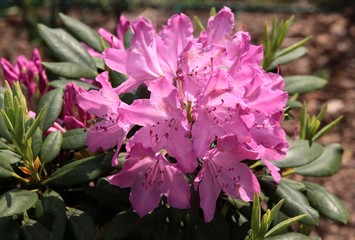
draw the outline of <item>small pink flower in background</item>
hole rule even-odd
[[[166,159],[164,155],[160,153],[155,153],[151,148],[145,148],[140,144],[136,144],[131,147],[129,155],[121,171],[117,174],[109,177],[111,183],[120,187],[131,187],[130,200],[135,211],[142,217],[154,209],[158,207],[162,195],[165,195],[169,204],[175,208],[186,209],[190,207],[190,190],[183,173]]]
[[[217,199],[221,191],[235,198],[240,198],[245,201],[252,201],[255,192],[260,193],[260,186],[255,176],[248,166],[241,162],[244,160],[256,160],[259,156],[258,152],[252,150],[248,150],[246,145],[238,143],[234,136],[226,136],[219,139],[217,143],[217,147],[208,151],[206,155],[203,159],[203,163],[202,168],[195,179],[194,184],[196,190],[199,189],[200,201],[200,205],[204,212],[204,218],[206,222],[210,222],[213,219],[215,211]]]
[[[8,61],[6,59],[2,58],[0,62],[2,67],[5,78],[9,83],[11,87],[14,81],[19,81],[23,90],[30,108],[34,111],[40,97],[48,91],[48,81],[46,73],[42,66],[42,62],[38,49],[35,48],[29,61],[25,56],[21,55],[17,58],[16,63],[13,65]]]
[[[64,94],[64,98],[62,112],[62,118],[64,121],[64,125],[67,130],[79,128],[86,128],[90,126],[90,121],[94,119],[94,116],[85,111],[78,105],[78,101],[77,99],[78,95],[86,92],[83,88],[79,87],[74,83],[70,83],[66,85],[66,86]]]
[[[108,80],[108,72],[104,72],[96,77],[96,81],[100,83],[102,87],[99,91],[93,90],[86,92],[79,93],[77,100],[79,107],[88,113],[93,114],[102,119],[96,123],[89,129],[88,134],[87,144],[90,151],[94,152],[107,150],[117,145],[117,150],[112,163],[113,165],[117,165],[117,157],[121,145],[132,125],[122,121],[122,118],[119,113],[119,108],[127,106],[126,104],[119,99],[119,97]]]

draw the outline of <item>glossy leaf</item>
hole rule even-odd
[[[317,90],[322,88],[327,84],[327,80],[318,77],[312,76],[300,75],[297,75],[293,76],[289,76],[284,78],[285,82],[285,90],[289,92],[289,94],[302,93],[304,93]]]
[[[41,129],[39,128],[37,128],[32,137],[32,145],[31,147],[33,154],[34,159],[36,159],[37,156],[39,156],[42,143],[42,136],[43,134]]]
[[[139,229],[140,223],[140,219],[138,215],[132,211],[127,211],[129,212],[124,211],[116,215],[104,229],[101,235],[98,239],[101,240],[112,240],[129,239],[129,236],[134,233]]]
[[[278,65],[285,65],[300,58],[306,54],[307,53],[307,49],[304,47],[299,47],[293,51],[281,56],[276,57],[272,62],[270,65],[267,70],[269,70],[277,68]]]
[[[11,135],[4,121],[2,114],[0,114],[0,136],[6,139],[7,140],[11,140]]]
[[[266,240],[312,240],[314,239],[310,237],[302,234],[301,233],[297,233],[291,232],[293,233],[287,233],[271,237],[268,237],[264,239]]]
[[[60,61],[69,62],[73,62],[81,64],[85,64],[89,69],[96,70],[96,65],[92,58],[87,51],[78,41],[65,31],[61,29],[53,29],[46,26],[42,24],[38,24],[38,29],[39,33],[44,40]]]
[[[83,128],[77,128],[79,129],[75,129],[67,131],[63,134],[63,138],[62,149],[65,150],[78,150],[86,147],[87,135],[87,133],[85,129]]]
[[[278,202],[282,199],[286,200],[281,208],[281,211],[290,217],[294,217],[300,215],[305,214],[308,215],[299,221],[302,223],[313,225],[318,225],[319,221],[319,215],[318,211],[311,207],[306,197],[300,192],[294,189],[283,182],[280,182],[277,186],[274,182],[262,180],[264,178],[260,177],[261,179],[260,183],[263,189],[274,202]]]
[[[20,238],[20,224],[19,224],[11,217],[3,217],[1,218],[0,219],[0,239],[9,240],[19,240]]]
[[[51,133],[45,138],[41,147],[40,155],[40,159],[42,163],[43,164],[47,164],[56,158],[59,153],[60,152],[63,140],[63,135],[60,131],[56,131]]]
[[[101,43],[100,36],[93,30],[87,25],[82,22],[68,16],[62,13],[59,13],[60,18],[64,24],[75,37],[81,41],[85,42],[88,45],[96,50],[96,51],[101,52],[104,50]]]
[[[44,131],[51,127],[56,120],[59,116],[61,112],[63,103],[63,97],[64,93],[62,89],[54,89],[45,94],[41,99],[38,105],[38,109],[46,108],[46,111],[44,115],[43,120],[40,125],[41,129]]]
[[[271,230],[266,233],[265,237],[271,237],[283,232],[286,229],[294,223],[298,222],[300,220],[306,216],[307,215],[298,215],[300,216],[293,217],[282,222],[273,227]]]
[[[287,152],[287,154],[285,158],[279,161],[273,161],[272,163],[276,166],[280,168],[292,167],[296,167],[304,165],[309,163],[315,160],[321,155],[323,151],[323,147],[320,145],[314,142],[312,143],[307,140],[296,140],[295,142],[291,144],[290,148]]]
[[[29,121],[31,124],[30,123],[29,128],[26,133],[24,137],[26,141],[27,140],[30,139],[36,131],[42,122],[45,115],[46,115],[46,111],[47,109],[48,108],[45,107],[41,108],[39,113],[37,115],[36,113],[36,118],[34,120],[30,119]]]
[[[98,89],[98,87],[85,82],[80,80],[74,80],[64,79],[60,79],[62,80],[57,80],[51,81],[50,80],[49,85],[54,88],[58,88],[65,89],[67,84],[70,83],[74,83],[78,86],[81,87],[86,90],[93,89]]]
[[[307,197],[312,207],[316,209],[324,216],[335,221],[342,222],[340,223],[346,224],[349,218],[349,213],[341,201],[332,193],[323,187],[317,184],[309,182],[302,182],[306,187],[304,193]]]
[[[51,175],[47,181],[48,182],[55,185],[59,185],[64,186],[87,182],[95,179],[99,177],[104,174],[108,174],[109,168],[102,163],[106,160],[112,158],[112,154],[102,154],[78,160],[77,160],[65,165],[57,170]]]
[[[0,161],[7,162],[9,164],[14,164],[19,162],[20,160],[21,162],[21,157],[18,155],[10,151],[6,150],[1,150],[0,153]]]
[[[14,172],[14,171],[9,162],[0,155],[0,180],[1,178],[5,178],[12,177]]]
[[[36,204],[38,197],[37,193],[25,190],[11,190],[7,192],[0,196],[0,218],[20,214],[32,207]]]
[[[66,215],[67,219],[67,234],[71,236],[71,239],[79,240],[83,240],[92,239],[96,231],[96,229],[94,221],[89,215],[82,211],[78,209],[72,208],[67,207]]]
[[[42,225],[36,221],[32,219],[28,219],[23,225],[21,229],[22,234],[21,235],[21,239],[30,240],[53,240],[55,239],[47,229]]]
[[[69,62],[42,62],[43,66],[48,70],[56,75],[60,77],[69,78],[85,78],[94,79],[98,74],[98,73],[85,65],[79,63]]]
[[[340,169],[342,160],[343,149],[341,145],[339,144],[331,144],[324,147],[323,153],[317,158],[317,159],[310,163],[296,168],[295,167],[294,172],[305,176],[316,176],[314,177],[330,176],[334,174]]]
[[[54,196],[54,194],[49,195],[47,194],[42,197],[36,204],[36,215],[38,222],[48,229],[51,234],[55,240],[59,240],[63,239],[65,231],[66,223],[65,205],[62,199],[58,197]]]

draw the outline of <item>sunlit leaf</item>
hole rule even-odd
[[[312,162],[308,164],[298,167],[295,168],[294,171],[296,173],[307,176],[316,176],[314,177],[330,176],[334,174],[340,169],[342,160],[343,149],[341,145],[339,144],[330,144],[325,147],[322,154],[315,160]]]
[[[312,207],[319,211],[320,214],[330,219],[346,224],[349,219],[349,213],[343,204],[334,194],[330,192],[326,189],[318,184],[309,182],[302,182],[306,186],[306,190],[304,192],[308,199]]]

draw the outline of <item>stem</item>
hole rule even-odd
[[[31,175],[32,179],[36,182],[40,182],[40,180],[41,180],[39,175],[35,168],[33,160],[31,163],[30,161],[29,167],[30,168],[28,168],[31,173]]]
[[[262,165],[263,162],[260,160],[256,162],[250,166],[248,167],[251,169],[253,169],[261,165]]]
[[[294,168],[290,168],[282,172],[281,176],[282,174],[282,178],[283,177],[290,175],[294,173],[295,173],[295,169]]]

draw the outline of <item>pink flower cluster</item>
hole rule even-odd
[[[208,222],[213,219],[217,199],[222,192],[245,201],[251,201],[255,192],[260,193],[260,187],[256,177],[248,166],[255,160],[262,160],[276,181],[281,180],[277,169],[270,161],[282,159],[288,147],[284,132],[281,128],[284,108],[288,97],[285,91],[283,78],[279,74],[265,72],[260,66],[263,55],[263,47],[251,45],[249,33],[241,31],[233,33],[234,23],[234,14],[225,6],[217,15],[209,18],[207,29],[201,32],[198,38],[194,37],[192,23],[185,14],[173,15],[159,33],[148,20],[142,17],[131,23],[133,37],[129,48],[107,48],[103,53],[104,61],[109,68],[127,75],[128,79],[115,90],[110,84],[107,71],[96,78],[102,87],[99,91],[91,90],[78,96],[79,106],[84,110],[101,118],[88,132],[88,146],[91,151],[105,150],[117,146],[116,154],[113,159],[113,165],[117,165],[117,156],[129,131],[136,125],[141,127],[125,144],[127,157],[119,173],[109,177],[111,183],[121,187],[131,187],[130,201],[133,207],[140,216],[144,216],[159,205],[161,196],[165,195],[169,204],[174,207],[184,209],[190,207],[190,191],[199,191],[200,205],[204,212],[204,219]],[[133,90],[141,84],[147,85],[150,95],[150,99],[138,99],[129,105],[121,101],[118,95]]]
[[[34,49],[30,60],[27,60],[25,56],[21,55],[17,58],[16,62],[13,66],[10,62],[3,58],[1,58],[0,64],[2,68],[5,79],[9,82],[10,86],[12,86],[14,81],[20,81],[21,86],[23,90],[27,100],[31,107],[36,106],[41,95],[42,95],[48,91],[48,81],[46,73],[43,67],[40,55],[38,49]]]

